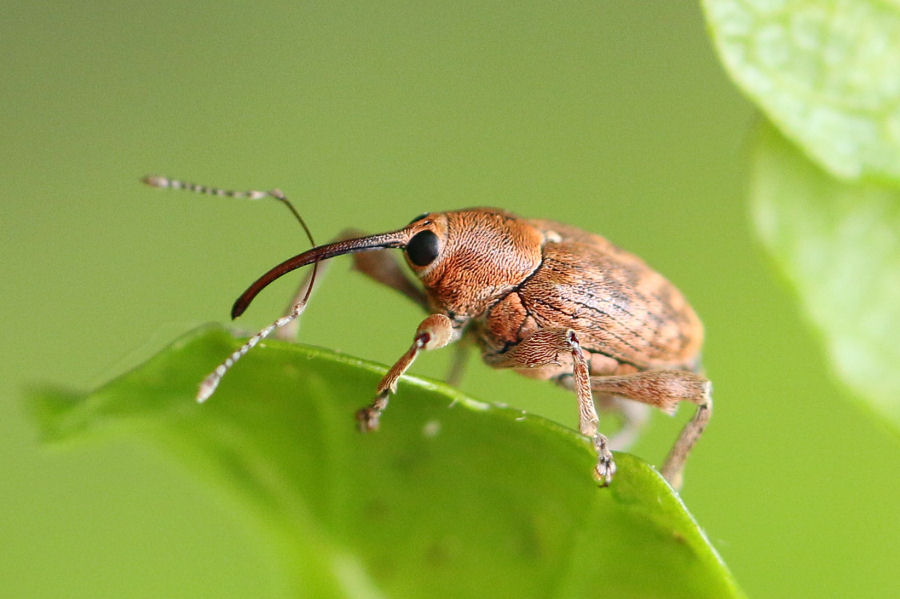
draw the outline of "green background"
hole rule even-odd
[[[225,320],[233,298],[262,271],[305,247],[299,228],[276,203],[252,204],[149,190],[136,181],[150,171],[233,188],[281,186],[294,200],[321,242],[348,225],[375,231],[397,228],[424,211],[493,204],[530,216],[554,218],[596,231],[643,256],[683,288],[708,327],[704,361],[716,388],[716,414],[689,465],[684,499],[749,596],[890,596],[895,594],[900,516],[897,506],[898,440],[831,378],[817,336],[806,327],[792,291],[780,280],[754,236],[746,198],[749,140],[758,116],[726,78],[709,44],[699,7],[691,3],[424,6],[420,4],[122,3],[8,5],[0,29],[4,66],[2,93],[2,277],[4,287],[0,461],[0,593],[10,597],[73,596],[96,597],[280,596],[284,588],[273,554],[237,505],[156,447],[124,438],[60,451],[41,447],[21,402],[25,386],[50,381],[82,389],[95,386],[144,359],[179,334],[206,320]],[[401,297],[347,272],[346,261],[332,269],[302,321],[302,340],[388,363],[404,350],[421,314]],[[478,399],[507,403],[575,425],[575,401],[563,391],[473,362],[461,388]],[[672,421],[660,415],[634,453],[658,463],[689,409]],[[255,330],[280,311],[294,282],[280,281],[237,324]],[[414,373],[442,377],[451,352],[438,352],[417,362]]]

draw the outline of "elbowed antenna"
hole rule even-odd
[[[259,292],[275,280],[288,273],[303,266],[340,255],[380,249],[405,247],[409,241],[410,237],[409,231],[405,228],[396,231],[336,242],[313,248],[291,258],[274,267],[264,274],[247,289],[235,302],[232,308],[231,315],[233,319],[239,317],[246,309]]]

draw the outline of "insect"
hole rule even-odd
[[[276,279],[302,266],[314,264],[313,273],[286,314],[259,332],[225,360],[201,383],[197,400],[206,400],[235,362],[274,330],[289,326],[304,311],[319,262],[344,254],[353,254],[355,268],[373,280],[398,290],[428,312],[418,326],[410,346],[379,383],[373,402],[356,413],[362,431],[376,430],[397,383],[421,351],[438,349],[463,339],[476,343],[489,367],[512,369],[525,376],[551,381],[573,391],[577,399],[580,433],[590,439],[597,456],[594,475],[603,486],[609,484],[616,470],[611,448],[621,448],[632,439],[646,417],[647,405],[672,413],[682,400],[698,406],[693,418],[685,425],[660,470],[673,487],[680,488],[685,460],[711,418],[711,384],[699,371],[704,327],[680,291],[638,257],[619,248],[602,237],[555,221],[523,218],[497,208],[479,208],[422,214],[398,230],[372,235],[348,232],[333,242],[316,247],[304,223],[282,192],[277,190],[237,192],[196,185],[162,177],[146,177],[144,182],[155,187],[184,189],[207,194],[254,199],[269,197],[285,202],[306,230],[314,247],[279,264],[261,276],[234,302],[232,318],[240,316],[259,292]],[[598,408],[622,412],[625,421],[619,435],[611,441],[598,430]],[[419,285],[403,269],[387,249],[400,249]]]

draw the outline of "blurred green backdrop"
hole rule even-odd
[[[155,192],[136,182],[149,171],[234,188],[280,186],[296,201],[320,241],[351,225],[375,231],[399,227],[423,211],[493,204],[530,216],[550,217],[596,231],[645,257],[686,291],[707,325],[706,366],[716,386],[716,415],[689,465],[685,501],[750,596],[890,596],[896,594],[900,512],[897,508],[898,439],[832,381],[817,338],[804,324],[794,294],[778,279],[754,236],[747,207],[747,141],[757,116],[723,74],[707,38],[699,7],[693,3],[565,4],[276,3],[56,3],[8,5],[0,29],[3,54],[2,237],[4,296],[0,456],[4,486],[0,499],[0,594],[11,597],[280,596],[283,590],[272,553],[237,506],[160,450],[126,438],[59,452],[40,447],[20,400],[25,386],[47,380],[81,388],[95,386],[135,364],[199,322],[225,319],[234,296],[264,270],[305,246],[299,230],[282,207]],[[414,306],[337,265],[302,320],[303,341],[390,363],[403,351],[420,317]],[[461,388],[481,399],[510,403],[574,426],[575,404],[566,392],[473,363]],[[676,420],[659,417],[634,453],[658,463],[688,410]],[[238,324],[253,330],[279,312],[294,282],[281,281]],[[450,359],[447,352],[422,357],[414,373],[441,377]]]

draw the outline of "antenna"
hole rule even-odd
[[[313,261],[313,270],[305,292],[298,300],[291,305],[286,314],[273,322],[248,339],[242,346],[231,354],[210,373],[201,383],[196,398],[199,403],[206,401],[214,392],[222,378],[233,365],[251,349],[277,329],[286,326],[298,318],[304,310],[311,294],[316,276],[319,260],[318,255]],[[154,188],[182,190],[208,195],[253,200],[269,198],[277,200],[286,205],[303,229],[311,245],[315,247],[313,237],[303,218],[280,189],[274,189],[266,191],[255,190],[235,191],[191,183],[156,175],[143,177],[142,182]]]

